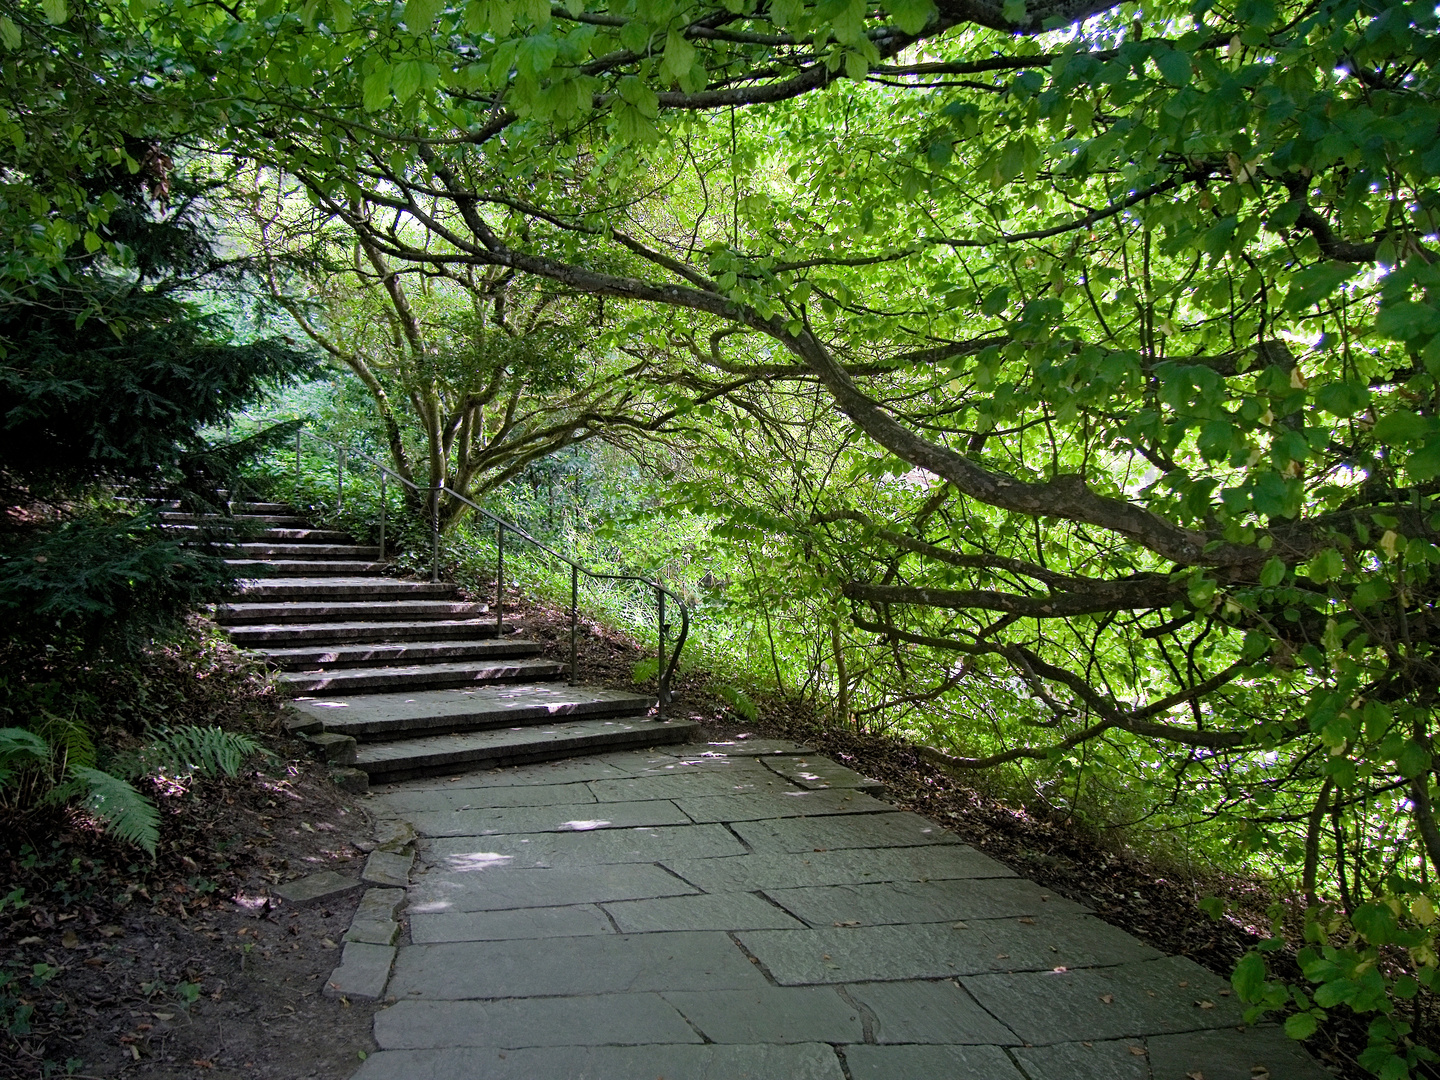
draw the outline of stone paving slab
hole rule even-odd
[[[399,852],[378,849],[370,853],[362,874],[362,880],[369,884],[399,888],[408,887],[410,871],[414,861],[414,851],[410,850]]]
[[[557,938],[615,933],[614,927],[601,909],[595,905],[584,904],[562,907],[537,907],[499,911],[410,913],[411,938],[416,944],[467,941]],[[717,926],[667,927],[665,929],[724,929]],[[642,901],[639,903],[655,903],[664,901]]]
[[[737,1044],[779,1044],[816,1042],[839,1043],[861,1042],[864,1038],[863,1022],[860,1010],[843,999],[834,989],[809,987],[781,988],[766,986],[755,990],[682,992],[666,993],[662,996],[711,1042]]]
[[[1176,1033],[1240,1024],[1242,1009],[1236,1000],[1221,993],[1229,984],[1192,961],[1179,956],[1089,971],[1037,972],[985,975],[962,979],[962,983],[989,1012],[999,1017],[1026,1042],[1037,1045]],[[1211,1002],[1209,1009],[1196,1002]]]
[[[368,999],[382,998],[397,950],[394,946],[351,941],[344,944],[341,963],[332,973],[324,989],[326,996],[341,996]]]
[[[766,767],[798,786],[807,789],[838,788],[879,789],[884,787],[880,781],[863,775],[826,757],[815,755],[803,757],[778,756],[761,758]]]
[[[1272,1080],[1332,1080],[1331,1075],[1316,1064],[1302,1048],[1277,1028],[1269,1027],[1241,1033],[1231,1029],[1155,1037],[1147,1041],[1153,1080],[1186,1080],[1201,1072],[1205,1080],[1254,1080],[1268,1072]]]
[[[852,1080],[1026,1080],[1003,1051],[993,1046],[880,1046],[860,1045],[845,1047],[844,1053]]]
[[[400,926],[397,920],[399,910],[404,906],[406,897],[403,889],[393,888],[372,888],[365,892],[345,936],[347,942],[361,942],[389,946],[394,945],[400,933]]]
[[[778,984],[787,985],[937,978],[1000,971],[1049,971],[1057,967],[1075,968],[1118,964],[1157,957],[1161,954],[1120,930],[1089,916],[1039,917],[1027,925],[1015,920],[975,920],[965,923],[741,932],[737,936],[747,950],[757,957]],[[981,999],[992,1014],[1005,1017],[1013,1029],[1008,1011],[994,1009]]]
[[[663,860],[665,866],[700,889],[711,892],[768,890],[788,887],[869,883],[880,881],[919,881],[953,879],[1014,877],[1010,869],[965,845],[935,845],[905,849],[873,850],[845,850],[803,854],[756,854],[733,857],[688,859],[670,858]]]
[[[1065,1043],[1045,1047],[1017,1048],[1011,1051],[1031,1080],[1152,1080],[1147,1049],[1138,1039],[1079,1043]],[[1245,1080],[1255,1080],[1247,1073]]]
[[[694,930],[720,930],[801,928],[804,924],[754,893],[735,892],[632,901],[606,904],[605,909],[623,932],[644,932]]]
[[[1087,909],[1020,877],[955,881],[901,882],[765,890],[767,897],[813,926],[848,925],[881,925],[1062,914],[1086,913]]]
[[[851,985],[849,995],[873,1015],[873,1040],[881,1044],[918,1043],[968,1045],[1018,1045],[1020,1041],[1007,1027],[983,1009],[954,980],[891,982]]]
[[[397,958],[389,993],[402,1000],[413,995],[432,1000],[448,1000],[701,989],[715,990],[765,988],[764,977],[724,933],[685,932],[567,938],[564,948],[539,948],[531,941],[474,942],[408,946]]]
[[[506,1048],[699,1043],[703,1040],[673,1006],[656,993],[640,993],[569,997],[516,999],[492,1001],[401,1001],[375,1015],[374,1036],[382,1050],[458,1046],[481,1046]]]
[[[622,778],[632,774],[609,760],[616,754],[603,757],[583,757],[497,769],[475,771],[447,778],[415,779],[379,788],[388,798],[391,793],[403,797],[422,792],[445,791],[458,791],[470,789],[508,787],[544,787],[611,778]]]
[[[579,868],[528,868],[501,870],[496,863],[486,870],[475,859],[475,873],[462,876],[428,875],[412,886],[408,911],[413,919],[416,914],[510,909],[530,907],[549,907],[694,894],[699,890],[657,866],[644,864]]]
[[[506,858],[509,866],[578,866],[625,863],[647,863],[673,859],[714,857],[745,854],[745,847],[721,824],[588,830],[580,832],[515,834],[474,837],[435,838],[426,848],[427,861],[446,870],[463,869],[479,854]]]
[[[909,812],[871,813],[857,818],[843,816],[794,818],[758,821],[738,821],[733,825],[734,832],[758,853],[776,852],[810,852],[849,848],[893,848],[937,844],[960,844],[957,837],[929,820]]]
[[[363,883],[357,879],[346,877],[332,871],[323,871],[276,886],[273,891],[283,899],[293,904],[313,903],[339,897],[363,887]]]
[[[667,772],[663,775],[616,778],[593,781],[586,785],[593,798],[603,802],[619,802],[643,799],[669,799],[741,794],[763,789],[789,790],[789,783],[750,759],[735,759],[719,767]]]
[[[703,743],[689,743],[674,747],[674,754],[684,757],[724,756],[734,757],[741,756],[788,755],[808,753],[810,749],[788,740],[753,738],[749,739],[714,740]]]
[[[506,835],[556,831],[587,831],[600,828],[632,828],[641,826],[688,825],[693,822],[674,803],[663,800],[638,802],[610,802],[601,807],[593,801],[585,803],[523,807],[484,808],[442,811],[412,811],[406,815],[422,834],[429,837]]]
[[[778,787],[761,792],[676,798],[674,802],[696,822],[739,822],[813,815],[863,814],[893,811],[893,807],[861,792],[833,789],[815,791],[787,790]]]
[[[439,812],[497,807],[536,807],[566,804],[593,803],[596,799],[585,782],[525,785],[497,785],[477,788],[473,787],[450,786],[412,789],[408,786],[385,796],[385,803],[400,812]]]
[[[801,1080],[845,1080],[834,1050],[824,1043],[793,1046],[657,1045],[635,1047],[539,1048],[512,1051],[453,1048],[379,1052],[368,1058],[354,1075],[354,1080],[527,1080]]]

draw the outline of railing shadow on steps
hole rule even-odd
[[[496,602],[496,638],[503,633],[505,533],[509,533],[571,568],[570,639],[569,683],[575,686],[578,676],[578,617],[579,579],[582,574],[595,581],[634,582],[653,590],[657,613],[658,652],[657,687],[658,715],[664,718],[671,700],[671,683],[689,632],[690,614],[682,596],[658,582],[639,575],[615,574],[592,570],[530,535],[525,529],[503,519],[441,483],[432,487],[417,485],[368,453],[336,444],[301,427],[296,427],[296,490],[301,486],[303,442],[306,438],[336,455],[336,510],[344,509],[344,475],[347,464],[360,459],[377,470],[380,484],[379,537],[379,560],[384,561],[386,546],[386,478],[392,478],[424,498],[429,508],[431,539],[431,581],[439,581],[439,505],[442,491],[495,524],[497,545]],[[680,629],[672,651],[666,652],[666,601],[668,597],[680,610]]]

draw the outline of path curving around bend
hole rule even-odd
[[[408,893],[409,940],[398,948],[374,1028],[380,1049],[360,1066],[354,1080],[1185,1080],[1324,1080],[1329,1076],[1273,1026],[1241,1030],[1241,1010],[1226,982],[1186,958],[1167,956],[1005,868],[920,816],[893,808],[870,780],[793,744],[748,740],[604,755],[388,785],[370,799],[376,814],[410,823],[421,838]]]

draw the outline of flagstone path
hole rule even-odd
[[[897,810],[867,790],[874,783],[791,744],[750,741],[598,756],[391,785],[374,793],[375,811],[411,822],[422,837],[408,897],[409,942],[398,949],[374,1032],[380,1049],[360,1066],[355,1080],[1118,1080],[1323,1080],[1329,1076],[1275,1028],[1238,1029],[1241,1011],[1226,982],[1185,958],[1167,956],[991,860],[923,817]]]

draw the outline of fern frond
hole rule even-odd
[[[126,781],[109,773],[82,766],[73,766],[70,771],[75,781],[82,786],[83,794],[79,801],[83,808],[105,823],[107,831],[121,841],[135,844],[154,857],[159,837],[159,812],[149,800]]]
[[[219,774],[232,777],[237,774],[247,758],[263,749],[253,738],[211,726],[188,725],[172,729],[162,729],[153,733],[151,740],[134,756],[133,763],[128,763],[131,775],[148,775],[213,776]]]
[[[18,765],[28,758],[39,764],[44,764],[50,760],[51,751],[49,746],[43,739],[31,732],[20,728],[2,728],[0,732],[0,788],[4,788],[8,780],[15,772]]]
[[[96,762],[96,749],[89,727],[82,722],[41,709],[38,718],[31,723],[31,729],[50,746],[55,756],[57,773],[63,773],[67,766],[93,767]]]

